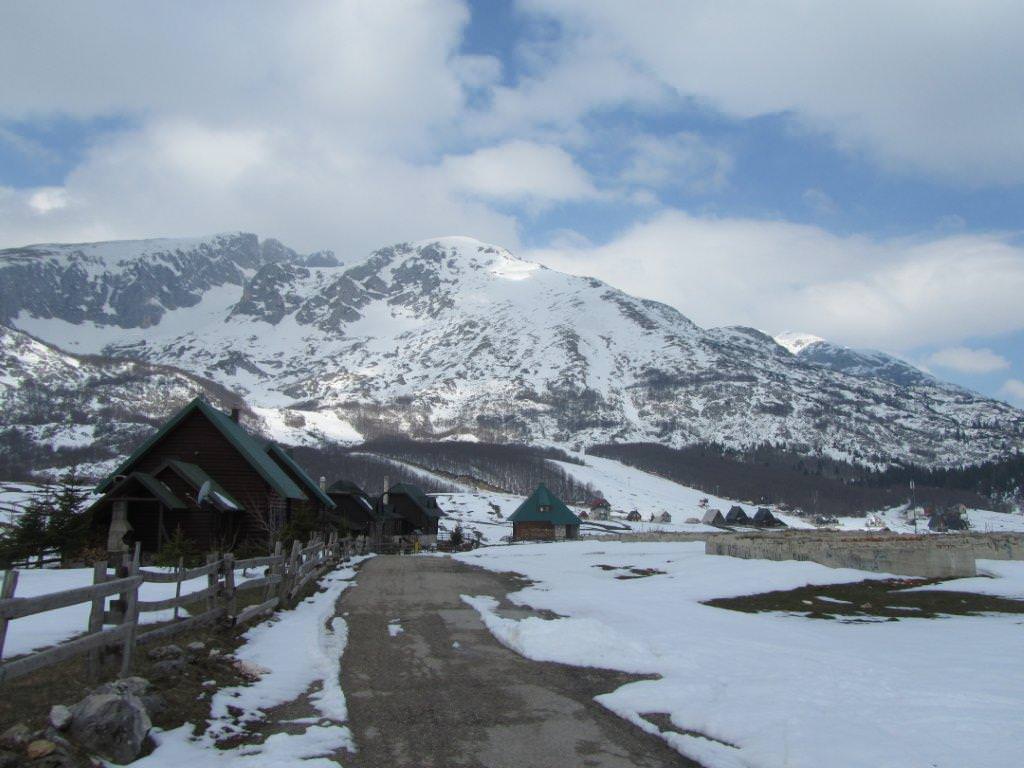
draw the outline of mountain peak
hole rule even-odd
[[[777,343],[795,355],[797,355],[807,347],[813,344],[826,341],[824,338],[812,334],[800,332],[787,331],[777,335],[773,338]]]

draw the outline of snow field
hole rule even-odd
[[[456,556],[460,561],[498,571],[517,571],[538,583],[510,596],[514,603],[552,611],[566,618],[512,620],[499,616],[488,598],[466,597],[501,642],[530,658],[662,675],[661,679],[632,683],[597,698],[601,704],[653,733],[658,730],[642,713],[667,713],[680,732],[661,735],[679,751],[709,767],[775,768],[784,766],[994,768],[1016,765],[1024,743],[1018,715],[1024,703],[1024,653],[1018,616],[955,617],[849,624],[782,614],[749,614],[701,605],[706,599],[884,577],[878,574],[794,561],[772,562],[703,555],[703,543],[629,543],[593,541],[487,548]],[[997,564],[993,571],[1010,590],[1024,595],[1024,563]],[[649,577],[617,579],[626,566],[661,571]]]

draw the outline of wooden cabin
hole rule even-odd
[[[642,518],[640,514],[637,510],[632,510],[626,515],[626,520],[632,522],[641,522]]]
[[[513,540],[557,540],[578,538],[581,520],[561,500],[541,483],[534,491],[515,511],[508,519],[513,523]]]
[[[376,516],[383,526],[391,528],[391,535],[406,536],[410,535],[429,536],[436,536],[438,531],[438,522],[443,513],[435,499],[426,495],[420,488],[409,483],[398,483],[387,490],[378,500],[374,509]]]
[[[103,495],[91,506],[93,533],[114,553],[128,550],[132,542],[141,542],[143,553],[158,553],[179,529],[198,551],[229,551],[244,545],[268,546],[271,539],[293,516],[304,513],[326,526],[335,504],[281,447],[248,433],[238,422],[238,410],[226,414],[199,397],[177,412],[96,488]]]
[[[373,503],[368,495],[354,482],[347,480],[338,480],[327,489],[327,493],[335,504],[335,513],[342,526],[355,535],[372,535],[376,518],[374,514]]]

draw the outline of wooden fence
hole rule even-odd
[[[172,571],[148,571],[139,567],[139,547],[110,575],[107,561],[94,564],[92,585],[29,598],[16,597],[18,570],[6,571],[0,593],[0,660],[10,621],[83,603],[92,604],[84,636],[0,664],[0,684],[87,653],[89,678],[99,679],[106,649],[120,649],[120,677],[131,675],[137,646],[160,641],[201,626],[221,622],[229,626],[243,625],[280,607],[291,605],[310,581],[355,554],[355,546],[332,533],[327,542],[314,537],[305,547],[296,541],[287,556],[278,542],[273,555],[237,560],[232,554],[210,555],[205,565],[187,569],[181,563]],[[140,587],[146,583],[175,583],[175,596],[159,600],[140,600]],[[174,609],[170,622],[144,631],[139,626],[140,614]],[[206,576],[204,588],[182,594],[184,583]],[[236,582],[237,572],[263,568],[263,576]],[[255,592],[255,602],[245,598],[246,607],[238,611],[239,594]],[[180,615],[185,605],[193,607],[187,618]],[[107,608],[108,598],[115,598]]]

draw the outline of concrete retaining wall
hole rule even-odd
[[[975,558],[972,547],[965,542],[948,542],[946,537],[929,536],[925,537],[898,536],[894,537],[856,537],[833,534],[795,535],[782,534],[771,536],[749,536],[743,535],[719,537],[706,543],[705,553],[753,559],[813,561],[822,565],[929,578],[976,576]]]

